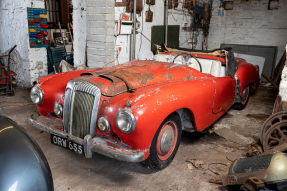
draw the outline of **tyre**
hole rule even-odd
[[[248,84],[244,89],[242,94],[241,101],[240,103],[236,103],[231,107],[234,109],[238,110],[242,110],[246,107],[249,100],[250,92],[250,87]]]
[[[168,166],[172,161],[177,152],[179,146],[182,133],[180,117],[177,113],[172,113],[174,114],[169,115],[163,122],[158,129],[153,139],[152,143],[150,147],[150,151],[148,159],[143,162],[145,166],[146,165],[153,169],[162,169]]]

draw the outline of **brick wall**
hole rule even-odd
[[[268,10],[268,4],[269,0],[250,0],[247,2],[244,0],[233,0],[233,10],[225,10],[225,17],[218,17],[218,8],[221,0],[215,0],[213,1],[211,22],[209,35],[208,42],[209,49],[219,48],[221,43],[256,45],[278,46],[277,62],[281,57],[285,50],[285,46],[287,41],[287,24],[286,20],[287,14],[287,1],[283,0],[279,0],[279,10]]]
[[[32,86],[34,81],[36,81],[40,78],[45,76],[48,74],[47,63],[47,55],[46,48],[30,48],[29,43],[28,33],[27,12],[27,7],[40,8],[44,8],[44,2],[41,0],[0,0],[0,55],[6,55],[13,46],[17,45],[16,49],[12,53],[12,58],[15,62],[12,61],[11,70],[17,73],[16,77],[18,86],[28,87]]]
[[[87,58],[89,67],[100,67],[109,62],[114,60],[115,48],[115,25],[114,20],[115,4],[115,0],[86,0],[87,10]]]

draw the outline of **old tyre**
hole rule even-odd
[[[264,151],[267,151],[275,147],[287,142],[287,121],[282,121],[278,123],[276,123],[269,128],[265,134],[262,141]]]
[[[180,118],[177,113],[173,113],[164,120],[162,124],[161,124],[154,137],[152,143],[150,147],[150,151],[148,159],[145,161],[143,163],[153,169],[162,169],[168,166],[171,162],[176,154],[177,151],[179,146],[182,133],[181,124]]]
[[[267,118],[262,126],[260,133],[260,139],[262,143],[263,140],[263,136],[264,138],[265,134],[271,126],[282,121],[287,120],[287,112],[285,111],[281,111],[279,112],[278,112],[272,115]]]
[[[248,84],[244,89],[242,94],[241,101],[240,103],[235,103],[232,107],[233,109],[240,110],[244,109],[246,107],[249,100],[250,91],[250,87]]]

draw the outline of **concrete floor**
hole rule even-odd
[[[224,139],[213,133],[193,133],[183,132],[181,143],[178,151],[172,163],[166,169],[159,171],[149,169],[139,163],[128,163],[115,160],[98,154],[93,154],[93,159],[87,159],[68,150],[55,146],[50,143],[50,135],[34,128],[29,125],[27,119],[32,114],[37,113],[37,109],[35,105],[30,105],[22,107],[10,106],[5,107],[5,105],[10,105],[10,103],[1,103],[2,101],[17,102],[30,102],[29,93],[29,89],[22,89],[18,88],[15,97],[0,96],[0,105],[4,106],[4,114],[17,122],[27,130],[41,147],[49,162],[53,177],[55,190],[73,190],[77,191],[84,190],[202,190],[206,191],[225,190],[234,190],[234,188],[221,186],[217,184],[209,183],[209,179],[220,179],[222,175],[227,173],[228,167],[221,165],[214,165],[210,167],[221,174],[216,175],[208,170],[188,169],[186,159],[201,159],[208,163],[215,162],[220,162],[230,164],[226,157],[232,160],[239,158],[243,152],[247,149],[246,147]],[[256,93],[250,97],[248,106],[243,111],[238,111],[230,109],[214,126],[223,125],[227,126],[238,134],[251,139],[258,140],[259,130],[264,121],[246,116],[248,114],[260,114],[271,115],[274,103],[277,93],[276,88],[260,86]],[[24,103],[12,103],[20,105]]]

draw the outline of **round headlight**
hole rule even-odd
[[[125,109],[120,110],[118,114],[117,113],[116,122],[118,127],[122,132],[126,133],[130,133],[134,131],[136,127],[136,120],[134,116],[131,111],[131,110],[125,108]]]
[[[40,88],[41,87],[35,86],[31,89],[30,97],[33,102],[34,103],[38,105],[41,105],[43,101],[43,94]]]
[[[61,117],[63,112],[63,109],[60,103],[55,102],[53,109],[55,114],[57,117]]]
[[[106,117],[101,117],[98,119],[98,123],[96,124],[98,124],[98,128],[103,132],[107,132],[110,128],[109,122],[108,121]]]

